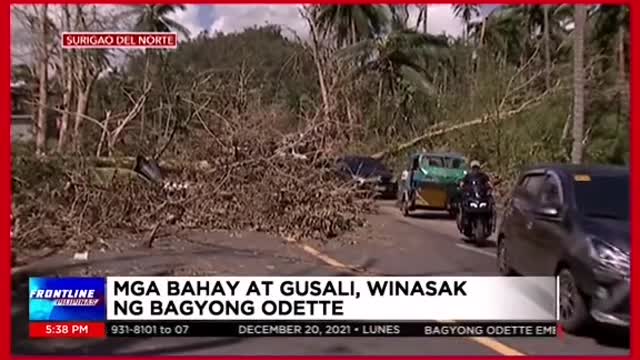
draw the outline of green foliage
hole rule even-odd
[[[549,27],[552,83],[559,82],[562,91],[512,118],[503,119],[497,107],[505,98],[509,98],[502,111],[513,108],[545,91],[545,71],[542,5],[503,6],[476,22],[477,7],[473,5],[455,5],[456,14],[468,25],[468,41],[421,33],[407,26],[405,6],[340,5],[316,7],[313,14],[322,33],[332,37],[339,49],[323,48],[329,55],[321,60],[326,76],[340,76],[340,81],[328,94],[339,123],[348,123],[350,143],[344,151],[372,153],[421,135],[436,126],[444,128],[489,115],[493,119],[486,123],[425,140],[417,146],[463,152],[487,162],[493,168],[508,174],[528,162],[566,161],[570,143],[566,125],[572,109],[571,84],[572,71],[571,52],[571,7],[549,6]],[[146,106],[149,119],[144,126],[137,119],[131,123],[117,148],[123,154],[156,152],[176,126],[176,151],[187,152],[195,131],[215,132],[227,126],[225,119],[233,118],[248,121],[261,116],[272,122],[267,125],[284,133],[305,126],[321,106],[318,72],[309,43],[287,37],[277,25],[249,28],[233,34],[211,34],[204,32],[184,42],[174,51],[154,54],[157,70],[148,76],[153,86]],[[620,30],[628,31],[628,8],[601,6],[591,9],[592,30],[588,39],[586,127],[588,132],[586,160],[619,163],[628,158],[628,105],[623,102],[617,53]],[[102,120],[107,109],[114,114],[125,114],[141,91],[147,59],[144,54],[134,52],[122,69],[96,82],[90,109],[92,116]],[[175,6],[151,5],[137,8],[138,26],[156,31],[180,30],[180,25],[170,20]],[[84,148],[94,150],[100,135],[98,127],[85,124]],[[208,108],[206,116],[188,122],[200,103]],[[625,39],[625,73],[628,68],[628,35]],[[523,88],[516,95],[508,95],[509,89]],[[333,60],[337,67],[328,67]]]
[[[314,15],[320,30],[324,36],[332,35],[337,45],[342,46],[348,44],[353,44],[361,40],[374,38],[382,34],[384,29],[388,26],[389,22],[388,14],[383,6],[363,5],[327,5],[325,6],[316,6]]]
[[[172,19],[170,16],[178,10],[184,10],[187,8],[183,5],[146,5],[142,6],[138,6],[133,10],[137,18],[134,29],[139,31],[162,32],[177,31],[188,37],[190,34],[189,30],[187,29],[181,24]]]

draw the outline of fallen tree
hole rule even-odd
[[[504,82],[496,86],[488,101],[491,105],[482,115],[470,120],[455,124],[450,124],[446,122],[440,122],[428,128],[426,132],[405,142],[390,147],[372,155],[373,158],[379,159],[406,150],[434,137],[444,135],[448,133],[492,122],[499,122],[504,121],[530,110],[561,90],[564,89],[563,82],[559,79],[553,86],[544,88],[541,92],[537,83],[546,74],[544,70],[532,71],[539,52],[539,45],[528,59],[518,68],[511,70],[504,68],[497,69],[496,71],[510,71]]]
[[[455,131],[484,124],[497,119],[497,114],[492,112],[475,119],[461,123],[442,128],[442,124],[438,124],[434,129],[423,134],[408,141],[374,154],[370,157],[377,159],[381,159],[385,157],[405,150],[415,146],[428,139]],[[526,111],[531,110],[534,106],[538,105],[551,95],[561,89],[559,81],[554,88],[546,91],[539,95],[524,102],[517,107],[509,110],[499,112],[499,120],[504,121]]]
[[[205,140],[210,134],[203,130],[194,143],[194,150],[181,159],[158,160],[166,182],[175,186],[153,186],[139,178],[134,170],[139,159],[132,157],[109,158],[99,157],[14,157],[14,213],[18,230],[14,233],[13,246],[19,258],[48,254],[59,251],[83,251],[100,248],[118,249],[111,239],[130,238],[130,242],[139,246],[151,246],[162,229],[177,231],[183,229],[214,230],[253,230],[281,235],[289,238],[325,241],[364,224],[366,214],[374,210],[370,192],[360,192],[337,177],[332,168],[326,166],[327,155],[323,153],[323,131],[309,131],[301,138],[296,136],[295,146],[290,151],[293,138],[263,131],[254,131],[246,128],[239,132],[215,135],[221,141]],[[302,157],[293,155],[300,146],[317,156]]]

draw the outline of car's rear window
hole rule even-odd
[[[630,193],[629,186],[629,175],[596,176],[584,174],[584,175],[574,175],[574,187],[577,207],[582,214],[589,217],[608,218],[622,220],[629,220]]]
[[[466,165],[464,159],[456,158],[449,158],[447,164],[448,162],[448,167],[454,169],[463,169],[465,166]]]
[[[445,167],[444,160],[442,157],[438,156],[424,156],[420,158],[421,163],[421,167]]]

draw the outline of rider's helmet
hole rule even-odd
[[[470,167],[472,171],[476,172],[480,170],[481,166],[480,162],[478,160],[474,160],[470,162]]]

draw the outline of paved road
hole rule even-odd
[[[388,204],[383,204],[380,214],[371,217],[371,226],[339,243],[304,248],[258,234],[247,234],[240,237],[233,237],[220,234],[197,234],[189,236],[187,241],[167,240],[158,242],[158,248],[151,253],[144,250],[126,257],[97,259],[89,268],[81,267],[86,275],[99,272],[113,274],[180,274],[187,269],[203,274],[238,275],[338,275],[347,273],[339,267],[345,265],[364,267],[371,273],[391,275],[496,275],[494,249],[490,247],[479,249],[463,244],[453,222],[435,213],[418,214],[414,217],[404,218]],[[561,339],[485,338],[257,338],[249,339],[207,338],[179,339],[114,339],[93,342],[35,341],[27,339],[26,332],[27,317],[25,284],[19,281],[14,294],[13,354],[38,354],[145,355],[385,355],[629,355],[628,335],[615,329],[601,332],[604,336],[582,337],[566,336]]]

